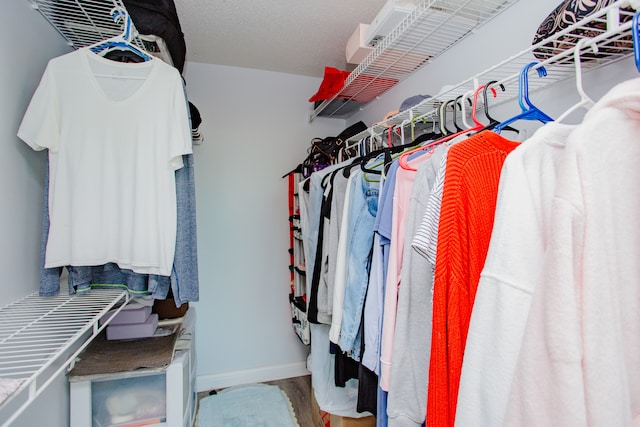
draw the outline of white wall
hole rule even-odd
[[[0,119],[0,134],[3,140],[0,146],[0,189],[4,207],[0,212],[0,232],[3,237],[0,242],[0,261],[4,267],[2,271],[11,271],[12,286],[5,286],[0,295],[0,304],[3,305],[37,288],[41,230],[44,153],[36,153],[16,137],[16,133],[23,114],[49,59],[69,50],[62,39],[44,20],[40,15],[29,7],[29,3],[24,1],[11,1],[6,4],[7,9],[0,16],[0,46],[3,56],[0,67],[0,91],[4,105]]]
[[[0,269],[4,274],[0,290],[0,307],[38,289],[39,255],[41,231],[43,191],[44,153],[36,153],[15,136],[23,114],[49,59],[69,51],[62,39],[25,0],[3,2],[3,11],[0,15],[0,51],[3,57],[0,63],[0,100],[2,104],[0,122],[0,195],[2,206],[0,213]],[[64,427],[68,425],[68,383],[62,374],[28,409],[13,425],[29,427],[43,425],[54,427]]]
[[[540,0],[538,1],[519,1],[514,4],[440,56],[436,58],[374,102],[366,106],[363,111],[348,119],[349,124],[361,119],[368,124],[381,120],[389,110],[398,109],[404,99],[417,94],[437,94],[444,85],[456,85],[529,48],[538,27],[543,20],[558,4],[559,0]],[[586,72],[584,76],[584,89],[595,101],[618,82],[638,75],[632,58],[594,72]],[[565,82],[553,85],[543,91],[531,95],[532,102],[551,117],[556,117],[580,99],[575,88],[575,80],[571,79]],[[516,99],[490,112],[498,119],[505,119],[521,112]],[[569,117],[566,123],[579,121],[582,115],[578,113]],[[520,121],[518,125],[535,129],[534,122],[526,123]]]
[[[206,140],[202,145],[193,147],[195,160],[200,293],[200,302],[196,304],[198,316],[197,325],[198,389],[202,390],[236,384],[305,374],[308,349],[299,342],[292,329],[288,304],[289,278],[287,180],[281,178],[303,160],[312,138],[338,134],[345,127],[344,120],[320,119],[307,123],[306,116],[310,106],[306,100],[317,90],[321,79],[293,75],[188,62],[185,74],[189,98],[198,108],[203,118],[202,131]]]

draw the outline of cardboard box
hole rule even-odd
[[[330,427],[376,427],[376,418],[372,415],[360,418],[354,418],[337,416],[332,414],[330,418]]]
[[[116,315],[117,309],[111,310],[103,317],[99,321],[99,325],[102,326],[107,320],[111,319],[109,323],[111,325],[117,325],[137,323],[143,323],[147,321],[152,311],[152,306],[142,306],[135,304],[124,306]]]
[[[156,330],[158,323],[158,315],[154,313],[149,315],[146,321],[142,323],[122,324],[109,325],[106,329],[106,334],[107,340],[133,339],[146,338],[153,336]]]
[[[372,415],[359,418],[344,417],[328,413],[320,409],[314,395],[313,390],[312,391],[312,406],[311,410],[314,427],[376,427],[376,418]]]
[[[311,391],[312,401],[311,405],[312,405],[311,411],[313,423],[314,423],[314,427],[330,427],[330,419],[331,415],[325,411],[321,410],[319,407],[312,389]]]

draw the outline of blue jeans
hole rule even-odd
[[[182,155],[184,167],[176,171],[176,195],[178,222],[173,269],[170,277],[171,287],[176,306],[180,306],[184,302],[199,302],[199,283],[197,251],[196,204],[194,160],[194,154]],[[155,276],[158,281],[154,294],[166,294],[168,290],[162,289],[162,276]],[[150,278],[150,287],[154,287],[153,278]]]
[[[116,263],[107,263],[109,264],[94,266],[67,266],[69,273],[68,283],[70,288],[76,293],[83,293],[93,289],[98,289],[119,288],[128,290],[132,296],[137,296],[152,295],[159,283],[154,283],[162,280],[164,289],[168,290],[170,285],[169,281],[169,277],[143,274],[136,273],[129,269],[121,269]]]
[[[352,358],[359,361],[361,350],[361,328],[363,307],[367,290],[374,233],[373,229],[378,205],[379,182],[366,180],[362,171],[355,171],[359,174],[354,178],[359,180],[355,188],[359,191],[353,192],[349,213],[347,236],[348,240],[347,267],[344,302],[339,346],[342,350],[350,353]]]

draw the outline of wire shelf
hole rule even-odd
[[[56,376],[73,363],[76,357],[107,324],[99,325],[99,321],[107,312],[115,307],[123,307],[129,300],[129,292],[116,290],[98,290],[80,295],[64,295],[65,290],[61,290],[60,295],[51,297],[41,297],[35,292],[0,309],[0,379],[12,381],[19,385],[14,393],[0,405],[0,422],[3,427],[11,424],[46,387],[54,380]]]
[[[416,7],[391,33],[384,38],[347,78],[341,91],[330,99],[324,101],[310,113],[310,121],[318,116],[329,117],[344,117],[354,112],[353,106],[369,102],[400,82],[469,34],[473,30],[487,22],[517,0],[423,0]]]
[[[123,33],[123,28],[121,24],[114,21],[110,12],[115,8],[126,10],[121,0],[28,0],[32,6],[36,10],[59,32],[69,45],[76,49],[88,46]],[[146,45],[134,29],[131,43],[144,50]]]
[[[580,42],[579,53],[583,72],[591,71],[613,63],[633,55],[634,49],[631,34],[633,16],[635,12],[630,6],[631,0],[621,0],[608,6],[517,54],[433,97],[425,100],[410,109],[401,112],[373,125],[366,130],[348,139],[351,143],[373,134],[380,134],[391,126],[404,126],[418,119],[436,121],[439,107],[445,102],[462,96],[467,97],[471,96],[476,88],[491,81],[498,81],[491,86],[497,88],[502,84],[505,90],[498,89],[497,98],[491,101],[492,105],[499,105],[518,97],[518,81],[520,72],[528,63],[537,62],[529,71],[528,82],[529,93],[533,93],[544,88],[575,76],[576,71],[574,60],[576,45]],[[540,78],[536,72],[542,65],[546,71],[546,76]]]

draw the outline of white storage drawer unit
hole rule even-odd
[[[76,380],[70,378],[70,427],[109,427],[146,426],[191,427],[194,422],[197,403],[195,388],[195,380],[196,364],[194,334],[190,333],[190,339],[180,339],[172,363],[165,369],[139,370],[102,376],[98,379]],[[191,307],[186,318],[195,315]]]

